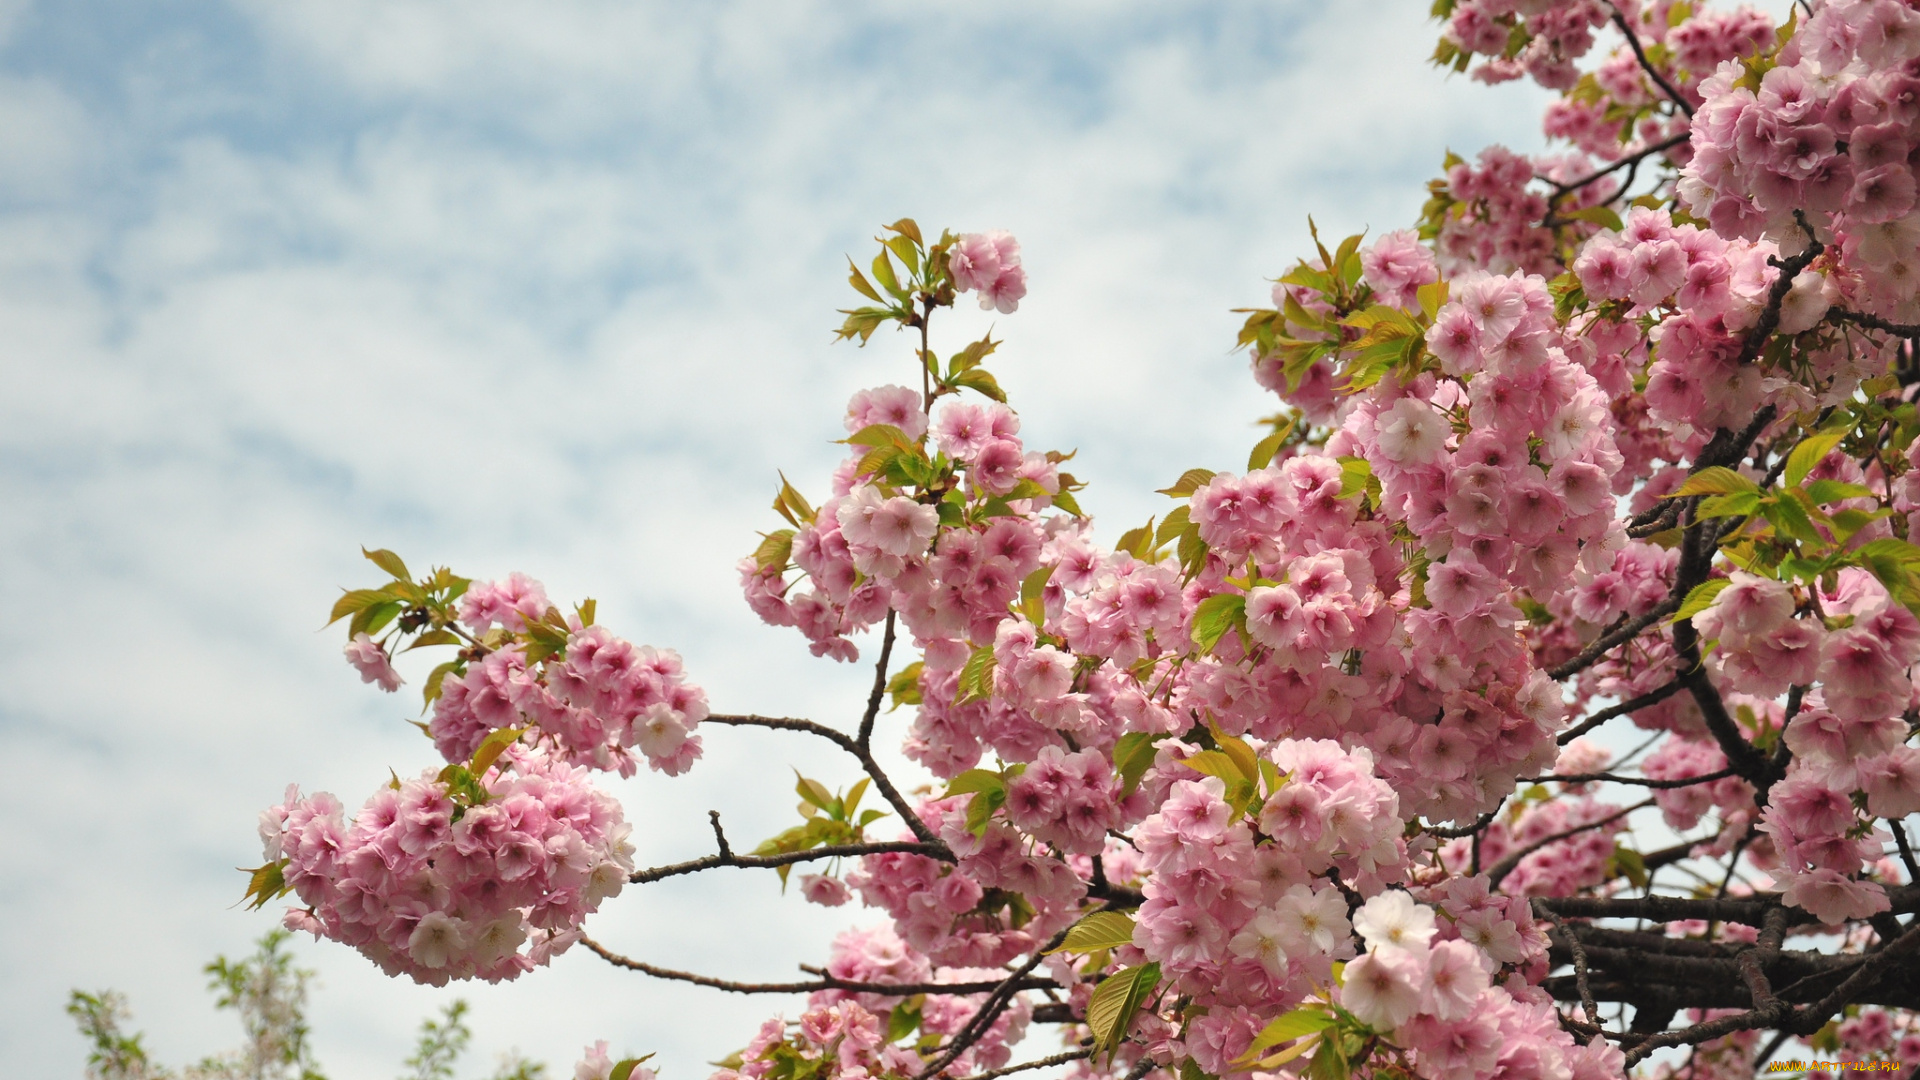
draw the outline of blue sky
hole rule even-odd
[[[561,597],[597,596],[604,621],[633,640],[678,648],[719,707],[847,721],[866,674],[811,659],[793,635],[759,626],[737,597],[732,566],[767,526],[776,468],[818,494],[849,393],[913,374],[903,341],[833,346],[847,253],[862,254],[879,224],[910,214],[932,229],[1010,228],[1022,239],[1033,287],[1016,315],[957,312],[936,333],[950,349],[992,327],[1007,342],[993,364],[1036,445],[1078,450],[1086,504],[1109,538],[1163,508],[1152,491],[1191,466],[1232,467],[1271,405],[1230,350],[1236,317],[1305,246],[1308,213],[1330,234],[1410,223],[1445,149],[1537,145],[1538,93],[1447,79],[1422,63],[1434,36],[1421,3],[977,4],[789,3],[21,2],[0,15],[0,720],[13,770],[0,791],[0,1055],[11,1078],[75,1077],[84,1051],[59,1010],[70,987],[123,989],[159,1058],[178,1065],[237,1041],[201,989],[200,964],[242,951],[272,920],[233,907],[256,851],[252,821],[290,780],[358,803],[383,777],[429,763],[406,702],[359,685],[320,623],[338,588],[369,581],[361,543],[484,577],[525,570]],[[298,955],[322,974],[314,1011],[319,1057],[337,1079],[393,1075],[419,1018],[459,993],[475,1004],[474,1077],[510,1045],[564,1070],[591,1039],[660,1054],[672,1080],[697,1078],[781,1006],[620,976],[582,952],[509,986],[438,991],[390,982],[346,949],[303,942]],[[609,945],[645,959],[737,977],[784,978],[864,913],[781,902],[772,880],[741,874],[627,891],[588,926]],[[691,776],[614,782],[651,863],[706,853],[705,810],[722,809],[735,837],[770,835],[792,814],[790,762],[832,784],[852,777],[811,747],[719,730]]]

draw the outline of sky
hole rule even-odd
[[[931,232],[1008,228],[1022,241],[1031,292],[1011,316],[956,309],[934,331],[944,353],[990,330],[1006,343],[989,365],[1013,397],[1029,447],[1077,449],[1084,504],[1108,541],[1166,506],[1153,492],[1190,467],[1237,468],[1273,406],[1231,348],[1239,316],[1308,245],[1309,213],[1327,237],[1410,225],[1447,149],[1538,148],[1538,90],[1483,87],[1432,69],[1425,3],[1303,2],[660,3],[298,0],[0,0],[0,724],[11,766],[0,803],[0,1063],[17,1080],[78,1077],[86,1050],[61,1010],[70,988],[121,990],[157,1059],[176,1066],[238,1043],[238,1027],[204,993],[203,963],[243,953],[276,919],[235,904],[260,853],[253,823],[290,781],[358,803],[389,775],[431,765],[412,685],[390,698],[358,682],[322,621],[339,589],[377,583],[361,544],[484,579],[519,570],[545,581],[556,600],[597,597],[601,621],[631,640],[679,650],[720,711],[802,716],[847,726],[870,672],[811,658],[795,633],[760,626],[739,598],[734,565],[769,527],[778,469],[819,499],[853,390],[915,378],[906,340],[883,332],[865,349],[832,342],[849,253],[866,262],[879,225],[913,215]],[[343,946],[298,940],[295,956],[320,974],[311,1011],[318,1058],[335,1080],[396,1076],[420,1019],[463,996],[477,1033],[463,1079],[514,1047],[565,1077],[587,1042],[657,1057],[667,1080],[696,1080],[793,1000],[743,999],[617,972],[581,949],[510,985],[430,989],[392,981]],[[632,957],[732,978],[783,979],[824,958],[833,933],[882,916],[782,899],[773,876],[732,871],[627,890],[587,923],[590,934]],[[708,728],[706,758],[686,777],[613,779],[646,865],[707,855],[709,808],[739,842],[771,835],[794,820],[791,767],[838,787],[855,778],[845,763],[790,735]]]

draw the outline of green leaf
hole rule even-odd
[[[907,448],[915,445],[913,441],[907,438],[902,430],[896,426],[885,424],[872,424],[840,441],[846,444],[860,445],[874,448],[883,447],[896,447]]]
[[[1203,653],[1210,653],[1227,631],[1238,626],[1244,626],[1246,597],[1238,593],[1221,593],[1207,598],[1198,605],[1192,618],[1191,637]]]
[[[1132,944],[1135,924],[1133,917],[1118,912],[1101,910],[1087,915],[1068,930],[1061,945],[1047,954],[1070,952],[1082,954]]]
[[[1126,552],[1144,559],[1152,549],[1155,519],[1150,517],[1146,526],[1125,531],[1116,542],[1114,551],[1119,552]]]
[[[1213,471],[1202,468],[1193,468],[1185,471],[1177,481],[1168,488],[1158,489],[1158,493],[1181,499],[1187,499],[1204,486],[1216,475]]]
[[[1340,1040],[1336,1038],[1322,1038],[1320,1042],[1320,1048],[1313,1058],[1307,1071],[1308,1080],[1348,1080],[1350,1073],[1350,1065],[1342,1047],[1338,1045]]]
[[[1053,506],[1076,517],[1081,517],[1085,516],[1077,501],[1068,490],[1063,487],[1060,491],[1053,496],[1052,502]]]
[[[432,630],[421,634],[412,641],[403,651],[408,652],[419,648],[446,645],[456,645],[460,643],[460,639],[454,634],[445,630]]]
[[[1110,1059],[1124,1038],[1141,1006],[1159,983],[1161,971],[1159,963],[1150,963],[1139,967],[1125,969],[1109,977],[1094,988],[1087,1005],[1086,1019],[1095,1041],[1095,1057],[1103,1050]]]
[[[1762,511],[1779,533],[1809,544],[1824,544],[1824,538],[1820,535],[1806,511],[1798,502],[1790,498],[1782,497],[1768,500]]]
[[[1429,321],[1437,317],[1438,310],[1447,303],[1450,289],[1448,281],[1441,280],[1418,287],[1416,294],[1421,309]]]
[[[973,651],[960,673],[955,703],[959,704],[988,697],[992,693],[995,659],[991,646],[980,646]]]
[[[1744,492],[1758,493],[1761,489],[1757,483],[1728,468],[1717,466],[1712,466],[1691,475],[1670,497],[1687,497],[1697,495],[1720,495]]]
[[[983,361],[985,357],[995,352],[999,343],[992,340],[990,334],[986,337],[970,344],[963,350],[950,358],[948,368],[950,379],[958,374],[978,367]]]
[[[1874,492],[1862,485],[1822,479],[1806,484],[1805,494],[1816,504],[1824,505],[1853,498],[1875,498]]]
[[[363,633],[371,635],[377,634],[405,609],[405,605],[397,601],[387,601],[374,604],[356,612],[350,622],[348,630],[350,637]]]
[[[1743,516],[1755,514],[1761,507],[1762,497],[1758,491],[1741,491],[1723,495],[1710,496],[1702,500],[1695,509],[1695,518],[1701,520],[1733,516]]]
[[[969,802],[966,819],[967,826],[974,835],[979,836],[983,835],[994,812],[1005,803],[1006,795],[1004,786],[975,794]]]
[[[1030,623],[1037,627],[1043,624],[1045,618],[1044,591],[1055,568],[1052,564],[1035,570],[1022,581],[1019,604],[1020,610]]]
[[[885,688],[893,700],[889,711],[896,710],[903,705],[918,705],[922,703],[919,680],[924,667],[924,661],[914,661],[892,677]]]
[[[1623,224],[1618,214],[1605,205],[1599,205],[1560,215],[1564,220],[1579,221],[1595,224],[1617,232],[1622,229]]]
[[[1146,770],[1153,765],[1157,754],[1155,741],[1162,736],[1144,732],[1134,732],[1121,736],[1116,742],[1112,757],[1115,771],[1124,781],[1124,794],[1129,795],[1136,790]]]
[[[616,1064],[609,1075],[609,1080],[631,1080],[632,1073],[645,1062],[656,1055],[649,1054],[639,1058],[624,1059]]]
[[[1294,425],[1291,417],[1256,445],[1249,456],[1248,471],[1263,469],[1271,465],[1275,456],[1290,433]]]
[[[489,734],[476,749],[468,769],[472,776],[477,777],[483,776],[505,750],[516,742],[527,731],[526,727],[497,729]]]
[[[242,872],[250,875],[249,885],[242,902],[248,902],[249,910],[257,910],[273,900],[291,891],[291,886],[284,881],[284,869],[291,860],[283,859],[255,868],[240,868]]]
[[[1190,518],[1190,506],[1182,505],[1171,510],[1162,521],[1154,535],[1153,546],[1158,548],[1177,538],[1192,526]]]
[[[460,671],[463,663],[457,659],[438,665],[430,674],[423,689],[424,703],[423,708],[432,704],[440,696],[444,681],[448,674]]]
[[[1236,1064],[1249,1064],[1266,1050],[1333,1026],[1337,1020],[1321,1006],[1303,1006],[1276,1018],[1263,1028]]]
[[[1181,534],[1177,547],[1177,553],[1184,573],[1190,578],[1196,575],[1204,568],[1209,550],[1208,546],[1201,537],[1197,525]]]
[[[897,299],[906,300],[907,294],[900,287],[887,252],[883,251],[876,255],[871,265],[874,280],[886,291]]]
[[[988,770],[975,768],[964,772],[950,780],[947,788],[940,797],[944,799],[963,794],[1004,790],[1005,779],[1000,773]]]
[[[882,303],[886,302],[869,282],[849,256],[848,261],[850,271],[849,282],[858,292],[877,303]]]
[[[1257,756],[1245,741],[1222,731],[1210,718],[1206,725],[1218,749],[1227,756],[1238,770],[1241,777],[1251,783],[1258,783],[1260,775]]]
[[[922,1011],[921,1004],[924,1000],[923,996],[918,995],[896,1006],[889,1013],[887,1042],[897,1042],[905,1038],[919,1028],[922,1021]]]
[[[798,528],[814,524],[815,511],[802,496],[781,473],[781,487],[773,504],[773,509]]]
[[[375,604],[390,600],[392,596],[383,589],[357,589],[344,591],[343,596],[336,601],[329,618],[328,625],[350,615],[356,614]]]
[[[1711,605],[1718,594],[1731,584],[1731,579],[1719,578],[1706,581],[1690,590],[1679,609],[1666,621],[1673,623],[1689,619],[1705,610]]]
[[[796,531],[789,529],[763,534],[763,540],[754,553],[755,562],[763,570],[784,571],[790,560]]]
[[[830,811],[835,807],[836,801],[829,791],[817,781],[809,779],[801,775],[795,770],[797,780],[796,791],[805,801],[823,811]]]
[[[410,581],[411,577],[405,564],[398,555],[387,549],[368,550],[362,547],[363,556],[396,579],[403,581]]]
[[[1249,777],[1231,755],[1219,750],[1203,750],[1185,757],[1180,763],[1204,775],[1218,777],[1231,786],[1246,783],[1258,776],[1257,765],[1253,777]]]
[[[1341,457],[1337,459],[1342,466],[1342,487],[1339,499],[1358,498],[1377,486],[1378,482],[1374,475],[1370,464],[1366,459],[1357,457]]]
[[[884,226],[885,230],[899,234],[909,239],[916,244],[924,244],[923,236],[915,220],[910,218],[903,218],[890,225]]]
[[[1841,430],[1821,432],[1808,436],[1789,453],[1784,474],[1785,483],[1790,487],[1800,486],[1812,469],[1818,465],[1844,438],[1848,432]]]
[[[1005,403],[1008,398],[994,377],[983,368],[974,368],[955,375],[951,380],[954,385],[970,388],[997,402]]]
[[[906,236],[896,236],[883,241],[884,246],[897,257],[910,275],[917,274],[919,269],[919,251],[917,245]]]

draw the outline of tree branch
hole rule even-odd
[[[947,847],[918,816],[879,766],[869,749],[856,740],[833,728],[809,720],[788,718],[772,718],[747,714],[743,715],[710,715],[705,722],[734,726],[748,726],[802,732],[826,739],[836,744],[858,759],[875,787],[895,810],[922,844],[937,848],[945,854],[934,856],[949,862],[955,861]]]
[[[1044,1058],[981,1073],[965,1080],[988,1080],[1025,1071],[1059,1065],[1090,1057],[1093,1052],[1092,1047],[1070,1051]]]
[[[745,994],[784,994],[809,993],[830,990],[904,997],[920,994],[940,994],[961,995],[990,992],[1004,985],[1004,980],[949,983],[935,982],[889,984],[848,981],[826,974],[812,981],[781,983],[751,983],[720,979],[656,966],[614,953],[593,939],[582,937],[581,943],[611,964],[662,979],[685,982],[729,992]],[[1059,989],[1059,983],[1047,977],[1031,977],[1022,981],[1020,989]]]
[[[881,650],[876,664],[874,681],[859,729],[857,745],[863,754],[869,753],[874,725],[886,687],[890,656],[896,637],[896,612],[890,608],[886,617]]]
[[[1644,72],[1687,117],[1692,118],[1693,106],[1650,60],[1642,46],[1637,35],[1618,8],[1609,2],[1608,6],[1613,12],[1611,20],[1622,33]]]
[[[750,868],[776,868],[825,858],[848,857],[898,852],[916,854],[948,862],[954,861],[953,853],[943,845],[932,845],[911,841],[898,841],[842,845],[827,845],[804,851],[790,852],[767,856],[741,856],[725,853],[685,862],[635,871],[628,880],[635,884],[645,884],[671,877],[725,867]]]
[[[1616,717],[1629,714],[1662,701],[1685,688],[1682,682],[1675,680],[1647,693],[1601,710],[1559,735],[1556,740],[1559,745],[1563,746]]]
[[[1510,854],[1488,871],[1489,888],[1497,888],[1506,875],[1512,872],[1525,857],[1549,845],[1590,830],[1602,827],[1631,813],[1655,805],[1654,801],[1650,799],[1637,804],[1623,808],[1605,817],[1549,835]]]

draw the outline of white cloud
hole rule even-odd
[[[1232,465],[1269,407],[1230,351],[1236,316],[1305,246],[1307,212],[1331,234],[1410,221],[1442,152],[1501,138],[1531,146],[1538,95],[1444,79],[1422,64],[1433,33],[1406,4],[1238,4],[1203,10],[1144,4],[982,5],[936,11],[899,4],[420,4],[339,2],[182,12],[180,22],[45,60],[33,35],[80,16],[48,4],[17,23],[0,72],[0,122],[17,145],[0,214],[0,544],[0,717],[20,776],[0,792],[16,840],[0,848],[1,1042],[13,1076],[72,1076],[83,1051],[57,1011],[68,986],[124,988],[162,1059],[180,1063],[234,1040],[197,991],[201,961],[242,951],[268,920],[233,910],[256,813],[291,779],[359,800],[386,772],[427,764],[405,705],[359,686],[318,624],[336,589],[366,579],[355,545],[381,544],[483,576],[524,568],[562,596],[599,595],[606,621],[639,640],[678,647],[721,705],[846,721],[866,674],[810,660],[792,635],[756,625],[736,596],[731,566],[764,527],[775,468],[820,491],[846,395],[862,385],[911,379],[901,342],[830,346],[845,263],[880,223],[910,212],[932,227],[1011,227],[1024,241],[1034,291],[1016,316],[957,311],[940,333],[949,349],[992,326],[1008,343],[995,363],[1037,443],[1074,447],[1107,536],[1165,506],[1151,491],[1193,464]],[[485,1054],[514,1044],[562,1068],[591,1038],[661,1054],[676,1080],[697,1076],[781,1005],[647,982],[576,955],[506,988],[468,987]],[[772,880],[744,875],[628,891],[590,925],[611,945],[658,962],[774,979],[813,959],[850,915],[776,902]],[[617,785],[657,861],[706,852],[705,809],[722,809],[738,840],[771,834],[791,815],[789,761],[831,782],[851,774],[804,741],[717,731],[692,776]],[[416,1020],[449,994],[389,982],[344,948],[306,945],[300,956],[324,973],[315,1016],[321,1058],[338,1077],[396,1069]]]

